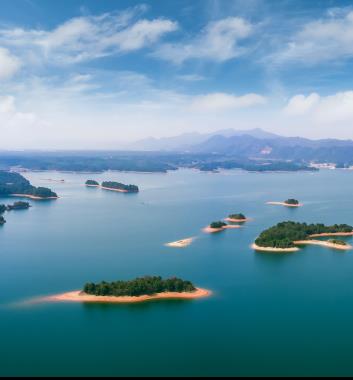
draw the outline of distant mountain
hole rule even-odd
[[[267,132],[259,128],[256,129],[240,131],[232,129],[221,130],[213,133],[204,134],[198,133],[189,133],[167,138],[149,138],[138,141],[125,147],[126,149],[140,151],[178,151],[183,152],[193,150],[193,147],[203,143],[215,136],[222,136],[227,138],[231,137],[248,135],[260,139],[271,139],[280,138],[280,136]]]

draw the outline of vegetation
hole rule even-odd
[[[87,186],[99,186],[99,183],[97,181],[93,180],[87,180],[86,183]]]
[[[6,221],[3,216],[0,216],[0,226],[5,224],[6,222]]]
[[[347,246],[347,243],[345,241],[341,240],[333,239],[331,239],[327,242],[334,244],[343,246]]]
[[[299,205],[299,201],[295,199],[289,199],[285,201],[286,204],[291,205]]]
[[[194,292],[196,289],[191,282],[175,278],[164,280],[160,277],[150,277],[148,276],[143,278],[138,278],[131,281],[119,281],[110,283],[104,282],[98,283],[100,284],[89,283],[85,285],[84,290],[86,294],[98,296],[114,296],[118,297],[125,296],[134,296],[153,295],[158,293],[173,292]]]
[[[15,202],[13,205],[9,205],[6,207],[8,211],[17,210],[25,210],[30,208],[32,206],[27,202],[17,201],[19,202]]]
[[[330,233],[348,233],[353,231],[353,227],[345,224],[340,225],[326,226],[323,224],[311,224],[291,222],[282,222],[275,226],[261,233],[261,234],[257,239],[255,243],[259,246],[263,247],[280,248],[291,248],[295,247],[294,242],[297,241],[309,239],[311,235]]]
[[[2,204],[0,206],[0,215],[4,213],[7,209],[6,205]]]
[[[214,222],[210,224],[210,227],[213,229],[218,229],[223,228],[227,226],[227,223],[220,221],[216,221],[218,222]]]
[[[240,213],[238,214],[233,214],[229,215],[230,220],[231,219],[238,220],[246,220],[246,216],[244,214]]]
[[[4,171],[0,171],[0,196],[7,196],[15,194],[20,194],[29,195],[37,197],[46,198],[57,197],[57,194],[51,191],[50,189],[42,187],[37,188],[31,185],[31,183],[21,175],[18,173]]]
[[[102,187],[129,192],[130,193],[135,193],[139,192],[139,190],[138,186],[134,185],[126,185],[121,183],[115,182],[111,182],[105,181],[107,182],[103,182]]]

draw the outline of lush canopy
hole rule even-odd
[[[134,185],[127,185],[117,182],[116,182],[107,181],[102,183],[102,186],[106,188],[114,189],[124,191],[131,193],[135,193],[139,192],[139,190],[138,186]]]
[[[227,223],[220,221],[216,221],[218,222],[212,222],[210,225],[211,228],[214,229],[219,229],[227,226]]]

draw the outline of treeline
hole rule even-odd
[[[162,277],[155,277],[145,276],[147,277],[140,278],[130,281],[119,281],[110,283],[104,282],[98,283],[100,284],[89,283],[84,286],[84,293],[97,296],[113,296],[117,297],[128,296],[134,296],[153,295],[158,293],[173,292],[183,293],[184,292],[194,292],[196,289],[191,282],[182,280],[177,278],[173,278],[164,280]]]
[[[246,216],[244,214],[240,213],[236,214],[233,214],[229,215],[230,220],[231,219],[238,220],[246,220]]]
[[[126,185],[118,182],[114,182],[106,181],[102,183],[102,187],[124,191],[131,193],[135,193],[139,192],[139,190],[138,186],[134,185]]]
[[[214,229],[218,229],[223,228],[227,226],[227,223],[226,223],[222,221],[214,221],[216,222],[212,222],[210,225],[211,228]]]
[[[353,231],[353,227],[346,224],[327,226],[323,224],[311,224],[291,222],[283,222],[261,233],[259,237],[257,238],[255,243],[261,247],[282,248],[295,248],[294,241],[307,240],[312,235],[328,233],[349,233]]]
[[[0,171],[0,196],[7,196],[15,194],[21,194],[33,196],[43,198],[56,198],[57,194],[47,188],[43,187],[39,187],[37,188],[31,185],[31,183],[21,175],[18,173],[4,171]]]
[[[289,199],[285,201],[286,204],[291,205],[299,205],[299,201],[295,199]]]

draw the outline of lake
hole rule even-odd
[[[307,247],[297,253],[280,255],[256,253],[249,247],[261,231],[281,221],[321,222],[326,224],[345,223],[353,225],[353,172],[323,170],[317,173],[270,173],[262,174],[233,171],[216,174],[185,170],[165,174],[111,173],[98,174],[46,173],[24,173],[34,186],[49,186],[61,196],[60,200],[49,202],[32,202],[31,210],[5,213],[7,224],[0,229],[0,376],[85,376],[186,376],[219,375],[248,376],[353,375],[353,253],[336,251],[315,246]],[[37,297],[81,289],[86,282],[125,280],[145,275],[177,276],[213,291],[213,297],[194,301],[161,301],[135,305],[69,304],[29,304],[25,302]],[[216,235],[205,235],[200,230],[211,222],[240,211],[254,220],[238,230],[228,230]],[[83,186],[87,179],[119,181],[140,186],[140,194],[121,194]],[[266,201],[280,201],[291,197],[297,198],[305,204],[304,208],[292,209],[266,205]],[[163,244],[192,236],[198,237],[192,245],[184,249],[167,248]],[[0,199],[0,203],[11,203],[12,199]],[[64,180],[64,184],[48,180]]]

